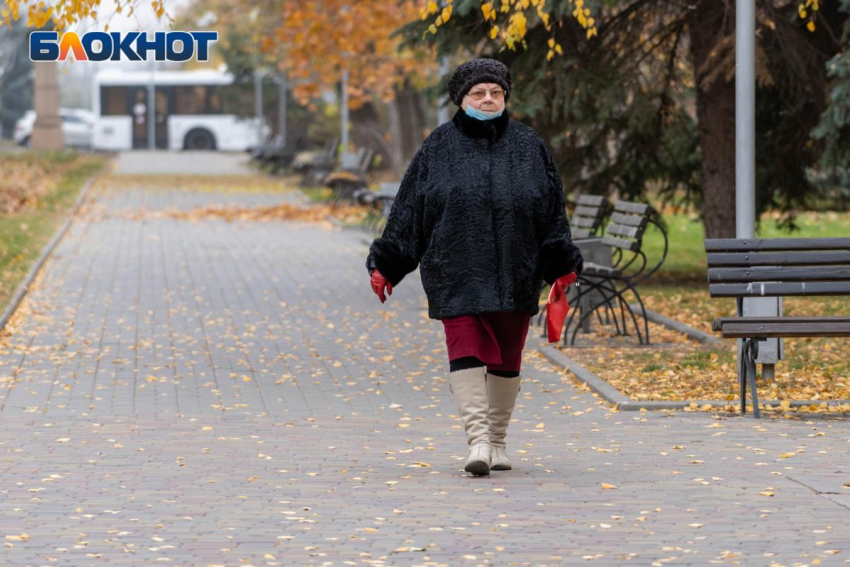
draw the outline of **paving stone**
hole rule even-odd
[[[850,562],[850,489],[844,487],[850,446],[846,420],[816,414],[805,420],[750,419],[697,412],[618,412],[534,354],[537,329],[532,327],[523,362],[522,389],[506,442],[515,469],[475,479],[462,471],[467,445],[448,385],[448,366],[441,322],[429,320],[418,271],[407,276],[383,305],[372,294],[364,264],[367,248],[360,233],[307,222],[187,221],[122,214],[128,210],[182,208],[226,204],[256,205],[301,199],[281,194],[189,192],[113,187],[100,197],[106,212],[95,209],[77,219],[45,266],[40,283],[26,299],[34,314],[0,350],[0,375],[9,377],[0,390],[0,565],[28,565],[592,565],[838,565]]]

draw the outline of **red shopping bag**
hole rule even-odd
[[[570,310],[570,306],[566,296],[567,287],[576,281],[576,273],[571,273],[552,285],[550,291],[546,307],[546,311],[548,342],[557,342],[560,338],[562,329],[566,318]],[[559,283],[565,284],[562,291],[557,299],[554,298],[556,287]]]

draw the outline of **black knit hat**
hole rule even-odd
[[[509,99],[511,88],[511,73],[507,66],[497,60],[486,58],[477,58],[466,62],[459,66],[448,82],[448,92],[451,99],[457,106],[461,106],[464,97],[474,85],[481,83],[497,83],[505,90],[505,102]]]

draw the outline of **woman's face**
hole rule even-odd
[[[465,111],[469,105],[476,109],[487,112],[501,112],[505,107],[505,102],[504,91],[501,86],[495,83],[480,83],[473,86],[463,98],[461,108]]]

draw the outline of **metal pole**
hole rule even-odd
[[[262,131],[263,105],[262,77],[259,69],[255,67],[253,75],[254,83],[255,120],[257,125],[257,131],[258,135],[257,138],[259,144],[260,140],[260,136]]]
[[[447,122],[450,120],[450,116],[448,104],[449,102],[447,93],[439,98],[438,115],[438,126]],[[443,56],[440,62],[440,70],[439,70],[441,79],[444,79],[450,72],[448,56]],[[447,6],[446,0],[440,0],[440,7],[443,8]]]
[[[736,135],[736,238],[754,238],[755,201],[755,117],[754,113],[755,103],[755,0],[736,0],[736,114],[735,119]]]
[[[736,0],[736,58],[735,113],[736,219],[736,237],[740,239],[750,239],[755,237],[755,34],[755,0]],[[775,375],[775,363],[782,358],[783,345],[780,338],[760,342],[757,362],[762,364],[762,379],[772,379]],[[744,298],[743,316],[778,316],[782,314],[781,298]],[[739,356],[743,349],[739,345]]]
[[[349,118],[347,84],[348,86],[349,73],[348,69],[344,69],[342,74],[341,87],[341,137],[342,151],[344,156],[348,151],[349,144],[348,129]]]
[[[282,146],[286,147],[286,136],[287,118],[286,114],[287,110],[287,80],[286,73],[284,72],[279,74],[279,106],[278,127]]]
[[[156,147],[155,142],[155,60],[151,60],[151,72],[147,95],[148,104],[147,113],[147,123],[148,149],[153,151]]]
[[[438,111],[438,126],[449,121],[450,120],[448,102],[448,96],[446,95],[440,97],[440,105]],[[450,73],[449,62],[449,56],[443,56],[440,66],[440,75],[442,79]]]
[[[91,75],[92,65],[83,65],[83,78],[85,86],[82,90],[83,104],[83,108],[93,110],[92,103]],[[90,30],[91,26],[91,16],[86,16],[81,22],[81,32],[84,33]]]

